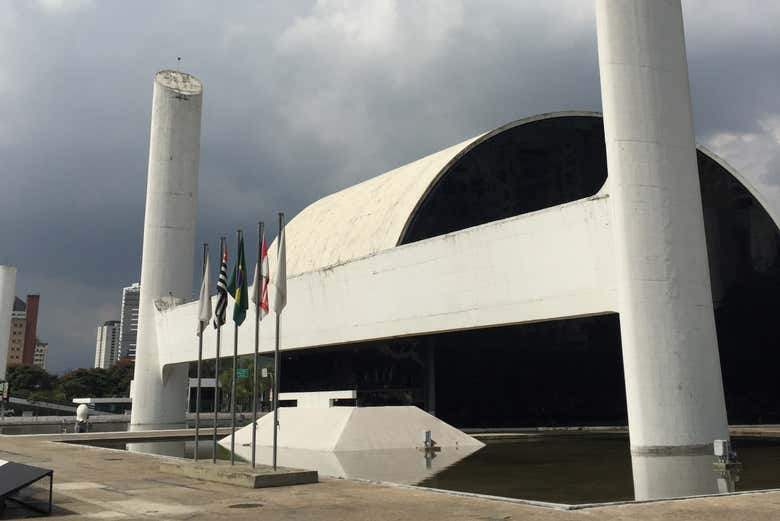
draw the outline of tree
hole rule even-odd
[[[12,394],[21,394],[40,401],[70,401],[74,398],[83,397],[120,397],[129,395],[130,382],[133,378],[134,368],[133,360],[121,360],[108,369],[92,368],[71,371],[58,378],[35,366],[27,366],[19,365],[8,368],[7,376]]]
[[[65,373],[60,379],[58,383],[58,387],[62,392],[68,402],[74,398],[89,397],[98,397],[105,396],[106,390],[111,386],[107,374],[108,370],[96,368],[94,369],[78,369]]]
[[[108,376],[111,383],[111,388],[107,390],[107,397],[129,396],[130,384],[134,376],[134,361],[126,359],[117,362],[110,368]]]
[[[16,365],[8,368],[6,377],[12,393],[17,392],[25,392],[48,391],[52,389],[53,385],[57,380],[56,376],[51,375],[46,371],[36,366],[20,365]]]
[[[107,369],[96,368],[92,369],[78,369],[64,374],[59,380],[57,387],[64,395],[66,400],[79,397],[105,397],[128,396],[130,381],[133,377],[134,366],[132,362],[126,362],[122,361]]]

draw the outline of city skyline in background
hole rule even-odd
[[[140,283],[136,282],[123,288],[119,320],[109,320],[97,327],[96,334],[95,361],[94,368],[109,368],[119,360],[135,360],[136,352],[140,290]]]

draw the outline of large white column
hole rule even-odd
[[[202,83],[190,74],[174,71],[161,71],[155,76],[154,83],[141,278],[138,327],[131,424],[135,426],[158,427],[184,421],[188,377],[186,364],[166,367],[164,375],[159,364],[155,322],[155,300],[164,297],[186,298],[192,296],[195,226],[199,165],[202,93]]]
[[[620,304],[620,319],[631,445],[633,453],[654,452],[676,453],[703,450],[715,439],[728,437],[726,416],[711,293],[693,127],[681,5],[680,0],[596,0],[599,63],[608,165],[608,186],[613,212]]]
[[[10,335],[11,319],[15,297],[16,285],[16,267],[5,265],[0,265],[0,382],[6,379],[6,373]]]

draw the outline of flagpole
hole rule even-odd
[[[281,310],[277,308],[275,315],[275,341],[274,362],[273,403],[274,409],[273,452],[273,470],[277,471],[277,461],[278,423],[278,412],[279,402],[278,397],[279,393],[280,367],[279,353],[280,347],[280,318]],[[278,253],[281,246],[282,234],[284,223],[284,212],[279,212],[279,234],[277,240],[277,264],[279,261]],[[276,273],[280,272],[278,265]]]
[[[231,401],[231,465],[235,465],[235,441],[236,419],[236,398],[238,342],[238,325],[234,319],[234,344],[233,357],[232,378]],[[237,253],[236,262],[237,270],[241,259],[240,249],[242,231],[237,229]],[[234,299],[234,306],[238,304]],[[247,298],[242,295],[241,298]],[[238,280],[235,284],[238,285]]]
[[[217,456],[218,421],[219,403],[219,377],[220,355],[221,329],[222,324],[217,321],[218,327],[217,326],[216,346],[215,369],[214,405],[213,445],[213,463],[216,464]],[[220,237],[220,250],[219,254],[220,272],[225,250],[225,237]]]
[[[252,424],[252,453],[251,462],[253,469],[256,465],[256,433],[257,411],[258,374],[259,338],[260,308],[262,301],[262,297],[258,290],[262,288],[263,280],[261,269],[263,242],[264,223],[258,221],[258,253],[255,270],[256,276],[255,284],[261,286],[252,288],[255,296],[255,342],[254,349],[253,384],[252,405],[253,409]]]
[[[199,318],[199,331],[197,371],[196,409],[195,414],[195,430],[194,453],[194,460],[197,461],[199,457],[198,453],[199,445],[199,429],[200,411],[201,389],[201,370],[202,364],[203,342],[204,322]],[[208,254],[208,243],[203,243],[203,261],[202,280],[206,273],[206,261]]]
[[[221,331],[221,325],[217,329],[215,369],[215,381],[214,414],[213,439],[213,463],[216,463],[217,457],[217,438],[219,403],[219,371]]]

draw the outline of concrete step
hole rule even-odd
[[[211,462],[196,462],[188,460],[182,461],[166,461],[160,465],[160,471],[199,480],[210,481],[249,488],[262,488],[318,483],[318,471],[278,467],[275,472],[271,466],[257,465],[254,469],[248,464],[231,465],[227,462],[218,461],[216,464]]]

